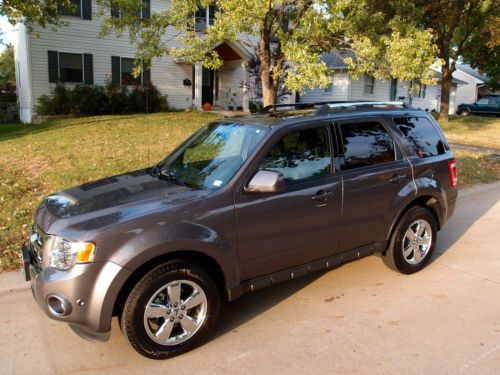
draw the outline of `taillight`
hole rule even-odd
[[[455,160],[452,160],[448,162],[448,171],[449,169],[450,182],[452,187],[456,187],[458,182],[457,181],[457,165]]]

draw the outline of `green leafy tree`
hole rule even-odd
[[[355,51],[357,58],[347,60],[353,73],[357,76],[364,74],[387,78],[392,76],[405,80],[420,79],[428,81],[427,72],[434,55],[431,45],[431,34],[413,24],[401,22],[397,17],[388,21],[382,11],[375,15],[369,13],[367,1],[356,2],[341,0],[292,1],[288,0],[172,0],[170,10],[152,14],[150,19],[142,20],[137,16],[142,4],[141,0],[98,0],[101,5],[101,15],[104,16],[109,9],[120,9],[120,17],[106,18],[103,23],[102,35],[114,31],[121,35],[127,34],[137,47],[137,59],[149,61],[153,58],[168,55],[182,58],[186,61],[202,61],[206,68],[218,69],[223,63],[214,48],[221,42],[236,42],[246,47],[256,55],[261,65],[260,80],[264,105],[276,104],[280,87],[293,91],[303,91],[306,87],[325,86],[330,82],[331,71],[321,60],[321,53],[333,51]],[[196,30],[195,14],[198,9],[212,5],[217,7],[213,22],[201,33]]]
[[[8,85],[12,85],[15,84],[15,70],[14,53],[14,49],[12,45],[7,45],[4,50],[0,55],[0,86],[4,87]]]
[[[494,23],[495,17],[499,17],[500,4],[498,0],[396,0],[389,1],[373,0],[368,2],[368,7],[375,13],[380,12],[387,18],[395,18],[404,23],[415,25],[423,30],[428,30],[432,35],[432,40],[436,49],[436,57],[439,62],[442,74],[441,87],[440,121],[448,121],[449,103],[453,72],[456,70],[456,63],[463,57],[474,65],[485,68],[489,66],[498,66],[498,43],[496,49],[496,57],[486,45],[492,33],[488,30],[494,29],[498,31],[498,22]]]
[[[22,22],[30,28],[34,25],[38,25],[44,27],[48,25],[59,26],[64,24],[58,13],[58,6],[62,6],[68,9],[72,9],[76,6],[72,0],[0,0],[0,15],[7,17],[10,23],[14,25],[20,22]]]

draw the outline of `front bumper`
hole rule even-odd
[[[114,304],[121,288],[132,272],[111,262],[101,262],[76,265],[68,271],[61,271],[49,267],[43,270],[39,268],[37,263],[33,258],[31,244],[27,243],[22,249],[25,277],[30,284],[35,300],[44,313],[52,319],[68,323],[80,336],[92,340],[106,341],[109,337]],[[64,309],[53,308],[50,304],[52,298],[63,301]]]

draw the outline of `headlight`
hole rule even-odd
[[[62,270],[68,270],[78,263],[87,263],[93,261],[95,253],[95,244],[88,242],[79,242],[69,241],[57,236],[51,236],[51,237],[47,244],[48,251],[48,259],[47,266]]]

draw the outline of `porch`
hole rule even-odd
[[[202,109],[204,104],[209,103],[213,108],[228,111],[238,111],[249,112],[249,104],[250,94],[248,88],[249,75],[245,65],[252,55],[243,47],[235,43],[224,42],[217,46],[214,50],[216,51],[223,62],[223,66],[217,70],[210,70],[203,67],[201,62],[194,63],[192,67],[192,95],[194,108]]]

